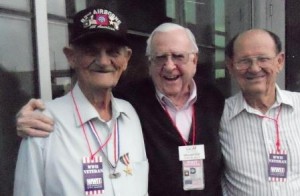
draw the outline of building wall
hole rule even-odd
[[[300,48],[300,19],[299,21],[300,15],[300,1],[296,0],[288,0],[290,1],[286,1],[286,27],[286,87],[288,90],[300,92],[300,53],[299,54]]]
[[[285,50],[285,32],[286,28],[285,23],[285,0],[240,0],[238,1],[234,1],[235,3],[228,4],[227,10],[233,9],[233,11],[229,12],[228,18],[229,18],[228,31],[230,33],[228,36],[229,40],[231,38],[239,32],[251,28],[261,28],[269,30],[277,34],[280,38],[282,42],[283,46],[283,50]],[[279,86],[284,90],[286,86],[285,83],[285,69],[279,74],[277,82]],[[231,94],[238,92],[238,87],[235,81],[231,80]]]

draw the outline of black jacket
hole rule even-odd
[[[196,144],[204,144],[205,148],[204,172],[205,178],[205,189],[200,191],[183,191],[182,168],[182,164],[179,160],[178,150],[178,146],[182,146],[182,141],[176,129],[173,125],[166,113],[159,103],[155,95],[155,89],[151,79],[147,79],[130,84],[118,89],[121,91],[116,93],[122,98],[130,102],[136,110],[141,120],[147,154],[150,166],[149,177],[149,196],[216,196],[221,195],[221,188],[220,181],[223,168],[221,152],[218,132],[220,119],[222,114],[224,102],[224,98],[220,92],[213,86],[208,84],[203,81],[196,81],[197,89],[197,100],[195,104],[196,132]],[[192,144],[192,134],[190,134],[189,144]]]

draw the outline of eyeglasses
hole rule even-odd
[[[241,59],[235,62],[234,63],[235,68],[238,70],[245,70],[247,69],[255,63],[256,64],[260,67],[262,68],[267,67],[271,65],[272,65],[273,61],[276,56],[272,57],[262,56],[255,56],[257,57],[245,58]]]
[[[149,57],[150,61],[152,61],[155,65],[160,66],[164,65],[168,60],[169,56],[170,57],[174,64],[181,65],[182,65],[188,62],[190,53],[191,54],[193,54],[193,52],[172,52],[174,53],[164,54],[152,55]]]

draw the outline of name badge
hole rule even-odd
[[[83,160],[83,168],[84,186],[85,194],[88,195],[98,195],[103,193],[104,191],[103,171],[102,158],[103,157],[94,157],[93,161],[92,159],[91,161],[90,157],[84,157]]]
[[[204,145],[192,145],[188,146],[179,146],[179,159],[180,161],[191,160],[205,159],[205,156]]]
[[[269,154],[268,173],[269,181],[274,182],[285,182],[287,177],[287,154],[285,153],[271,153]]]

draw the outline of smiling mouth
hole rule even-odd
[[[163,77],[164,79],[169,81],[173,81],[177,80],[180,76],[179,75],[177,76],[170,77],[164,76]]]
[[[108,69],[91,69],[91,71],[99,73],[110,73],[115,71],[116,70]]]
[[[263,76],[258,76],[256,77],[246,77],[246,79],[252,81],[253,80],[257,80],[265,77]]]
[[[259,74],[255,75],[251,74],[247,74],[246,77],[247,80],[253,80],[260,79],[265,77],[265,74]]]
[[[105,70],[99,70],[95,72],[102,73],[109,73],[113,71]]]
[[[96,61],[97,60],[93,60],[88,66],[90,71],[100,73],[108,73],[113,72],[116,70],[112,67],[99,66]]]

